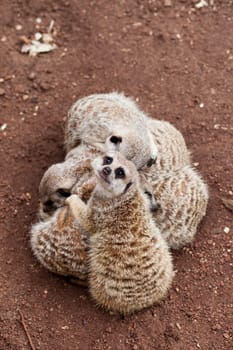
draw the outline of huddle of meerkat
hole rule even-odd
[[[148,199],[141,188],[139,175],[135,165],[119,153],[109,153],[104,156],[96,158],[92,163],[95,175],[97,179],[97,184],[87,205],[77,195],[73,195],[66,200],[74,216],[82,229],[90,233],[88,257],[89,275],[88,274],[90,292],[95,301],[106,309],[124,314],[128,314],[152,305],[163,298],[171,284],[173,276],[173,266],[171,256],[167,245],[151,216]]]
[[[108,150],[118,151],[135,164],[138,169],[146,166],[151,166],[155,161],[157,157],[157,148],[152,139],[152,135],[147,127],[146,122],[147,117],[139,108],[134,101],[120,93],[112,92],[114,93],[98,94],[91,95],[78,100],[71,108],[69,112],[66,124],[65,139],[66,150],[69,151],[78,145],[82,142],[93,146],[105,152],[106,150],[105,144],[107,139],[109,139]]]
[[[128,313],[147,306],[159,300],[169,287],[168,276],[172,275],[172,266],[168,248],[177,249],[192,242],[198,225],[205,214],[208,200],[208,190],[201,177],[191,166],[190,154],[181,133],[168,122],[152,119],[142,112],[133,101],[122,94],[112,93],[92,95],[77,101],[71,109],[67,120],[65,141],[67,153],[64,162],[51,166],[45,173],[39,186],[40,203],[39,216],[41,220],[31,228],[31,243],[32,249],[38,260],[49,270],[60,275],[75,277],[84,282],[90,276],[91,293],[96,301],[108,309],[117,310],[122,313]],[[119,151],[123,156],[118,154],[108,166],[112,173],[100,175],[101,171],[95,175],[91,164],[96,157],[110,151]],[[153,287],[148,283],[148,294],[140,294],[144,283],[147,279],[146,270],[146,257],[148,257],[148,265],[157,277],[159,281],[164,279],[164,289],[157,284]],[[129,255],[129,261],[137,261],[131,270],[139,277],[132,280],[127,279],[127,248]],[[126,178],[113,178],[116,163],[122,162]],[[143,225],[151,231],[157,242],[155,246],[149,243],[150,235],[140,235]],[[168,270],[157,274],[155,266],[157,261],[164,263],[168,258]],[[99,279],[95,279],[96,268],[109,274],[109,279],[104,282],[104,273],[100,272]],[[135,181],[126,191],[120,192],[131,176]],[[138,247],[143,246],[151,247],[141,255]],[[99,157],[93,164],[95,169],[101,166]],[[126,237],[121,237],[120,227],[126,233]],[[90,224],[90,212],[96,220]],[[133,236],[138,244],[134,248],[132,244]],[[114,266],[113,270],[108,270],[108,263]],[[165,258],[160,257],[161,250],[165,252]],[[115,233],[112,237],[108,237],[108,232]],[[125,265],[121,265],[121,258],[125,261]],[[104,260],[98,255],[104,253]],[[126,203],[131,203],[132,207],[127,207]],[[163,247],[157,251],[156,245]],[[156,251],[156,256],[152,259],[153,252]],[[124,273],[120,271],[123,266],[125,268]],[[136,237],[131,232],[134,228]],[[105,180],[111,178],[110,184]],[[142,261],[142,266],[137,263]],[[102,287],[97,287],[100,282]],[[136,197],[130,197],[134,193]],[[138,298],[139,302],[134,301]]]

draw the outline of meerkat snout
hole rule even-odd
[[[107,167],[103,168],[102,171],[103,175],[107,176],[111,174],[111,168]]]
[[[122,137],[113,135],[113,136],[110,137],[110,142],[114,144],[118,144],[122,142]]]

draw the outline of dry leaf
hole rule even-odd
[[[231,211],[233,211],[233,200],[232,199],[228,199],[222,198],[221,199],[225,207]]]

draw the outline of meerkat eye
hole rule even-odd
[[[152,199],[152,193],[148,191],[143,192],[151,199]]]
[[[156,159],[152,158],[150,158],[150,159],[147,163],[147,167],[151,167],[152,165],[156,163]]]
[[[125,178],[125,172],[123,168],[121,167],[120,167],[115,170],[115,174],[116,178]]]
[[[108,165],[112,163],[113,162],[113,158],[111,157],[105,156],[103,159],[103,165]]]
[[[44,211],[47,212],[51,211],[55,208],[54,207],[53,203],[54,205],[53,201],[49,200],[47,200],[44,204]]]
[[[70,196],[71,195],[70,191],[69,191],[65,189],[58,189],[57,192],[59,195],[66,198]]]
[[[111,136],[110,141],[115,144],[123,142],[122,141],[122,137],[116,136]]]

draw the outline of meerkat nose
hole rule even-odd
[[[110,175],[111,173],[111,168],[109,167],[105,167],[104,169],[103,167],[102,173],[106,176]]]

